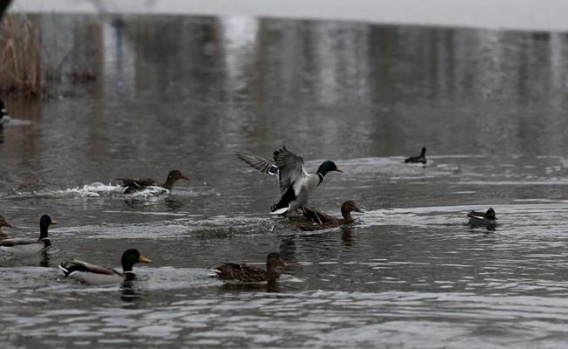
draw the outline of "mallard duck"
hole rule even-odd
[[[123,182],[122,186],[125,188],[124,193],[126,194],[142,190],[150,186],[158,186],[167,189],[171,191],[173,186],[178,180],[183,179],[189,179],[178,170],[171,170],[168,175],[165,183],[161,184],[157,181],[153,179],[149,178],[143,179],[137,179],[117,178]]]
[[[489,208],[486,212],[477,212],[473,210],[468,213],[467,216],[469,219],[468,225],[472,226],[495,226],[497,218],[495,212],[493,208]]]
[[[5,239],[10,237],[7,234],[1,230],[2,227],[6,227],[13,228],[15,227],[13,226],[7,222],[5,218],[1,215],[0,216],[0,239]]]
[[[351,216],[351,212],[355,212],[364,213],[356,205],[353,201],[349,200],[343,203],[341,207],[341,212],[343,218],[339,219],[325,213],[308,208],[305,209],[304,216],[305,220],[297,222],[297,226],[300,230],[309,231],[333,228],[348,224],[352,224],[355,219]]]
[[[138,262],[145,263],[150,263],[151,260],[141,255],[137,249],[128,249],[123,253],[121,261],[123,271],[122,273],[109,267],[96,265],[86,262],[74,259],[68,261],[59,265],[65,276],[90,285],[97,285],[117,283],[134,280],[136,276],[133,271],[133,265]]]
[[[278,253],[274,252],[267,255],[266,270],[257,267],[244,264],[230,263],[225,263],[213,269],[215,275],[220,279],[227,280],[231,280],[243,282],[265,282],[263,281],[273,282],[281,275],[277,270],[281,267],[286,267],[287,263],[283,261]]]
[[[304,162],[302,158],[282,147],[282,148],[274,152],[274,164],[267,160],[254,155],[244,155],[239,152],[235,153],[237,157],[259,171],[266,173],[278,174],[281,197],[279,201],[271,207],[272,214],[284,214],[288,212],[293,212],[299,208],[303,208],[307,204],[310,193],[321,184],[326,174],[332,171],[343,172],[333,161],[326,161],[321,164],[315,174],[309,174],[304,167]]]
[[[426,149],[427,148],[423,147],[419,156],[410,157],[405,159],[404,162],[407,163],[419,163],[426,164],[427,162],[425,155],[426,153]]]
[[[51,243],[48,237],[48,230],[49,226],[57,223],[48,215],[46,214],[41,216],[40,221],[40,235],[37,240],[24,238],[16,238],[0,239],[0,249],[8,252],[18,258],[25,257],[37,254],[43,251],[49,247]]]
[[[9,116],[6,109],[5,110],[5,106],[2,100],[0,100],[0,128],[6,123],[7,123],[10,117]]]

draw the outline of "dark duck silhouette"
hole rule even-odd
[[[419,156],[410,157],[405,159],[404,162],[407,163],[419,163],[426,164],[427,162],[425,155],[426,153],[426,149],[427,148],[423,147]]]
[[[314,174],[309,174],[304,167],[304,159],[282,147],[273,153],[274,163],[255,155],[248,155],[237,151],[235,155],[240,159],[259,171],[265,173],[278,175],[281,198],[271,209],[272,214],[284,214],[288,212],[293,212],[297,209],[303,209],[308,201],[310,193],[314,191],[322,182],[326,174],[333,171],[340,172],[344,172],[332,161],[326,161],[322,163]]]
[[[348,200],[343,203],[341,207],[342,218],[337,218],[320,211],[317,211],[307,207],[304,211],[304,219],[297,222],[296,225],[300,230],[309,231],[334,228],[353,223],[355,219],[351,216],[351,212],[355,212],[364,213],[356,205],[354,201]]]
[[[80,282],[92,285],[97,285],[117,283],[134,280],[136,276],[133,271],[134,264],[139,263],[149,263],[152,261],[145,257],[136,249],[128,249],[122,254],[121,262],[123,273],[112,268],[93,264],[75,259],[70,260],[60,264],[59,267],[66,277],[80,281]]]
[[[481,226],[490,227],[495,227],[497,218],[493,208],[490,208],[485,212],[470,211],[467,215],[469,219],[468,224],[473,227]]]
[[[5,239],[10,237],[7,234],[1,230],[3,228],[1,227],[15,228],[11,224],[7,222],[5,218],[1,215],[0,216],[0,239]]]
[[[274,252],[267,255],[266,270],[257,267],[244,264],[230,263],[225,263],[213,269],[216,277],[223,280],[230,280],[244,282],[274,282],[280,275],[278,269],[282,267],[286,267],[287,263],[283,261],[278,253]]]
[[[52,245],[48,237],[48,230],[49,226],[57,223],[48,215],[43,215],[40,219],[40,234],[38,239],[20,238],[12,238],[0,239],[0,249],[10,253],[17,258],[32,256],[46,250],[46,249]]]
[[[0,128],[2,128],[4,124],[8,123],[8,122],[10,118],[8,114],[3,101],[1,99],[0,101]]]
[[[174,185],[178,180],[183,179],[188,180],[188,178],[182,174],[179,170],[173,170],[169,172],[165,183],[161,184],[154,179],[148,178],[143,179],[139,179],[117,178],[123,182],[122,186],[125,188],[124,193],[127,194],[142,190],[148,187],[153,186],[158,186],[167,189],[171,191]]]

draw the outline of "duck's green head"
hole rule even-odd
[[[486,213],[486,218],[492,220],[498,219],[496,217],[496,216],[495,212],[493,208],[489,208]]]
[[[52,219],[49,215],[45,214],[41,216],[40,221],[40,240],[43,240],[48,238],[48,227],[52,224],[56,224],[56,221]]]
[[[49,216],[50,215],[45,214],[41,216],[40,221],[40,227],[45,227],[46,229],[49,225],[56,224],[58,223]]]
[[[152,261],[140,254],[140,252],[136,249],[128,249],[123,253],[122,257],[122,261],[123,270],[126,271],[132,271],[132,268],[134,264],[139,262],[144,263],[149,263]]]
[[[329,172],[333,171],[340,172],[344,172],[332,161],[328,161],[330,160],[323,162],[319,167],[317,171],[317,173],[319,173],[323,176],[324,176]]]

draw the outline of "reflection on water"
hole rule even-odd
[[[178,140],[177,129],[208,129],[207,138],[197,135],[183,142],[192,149],[212,147],[217,151],[241,142],[254,145],[275,144],[277,140],[294,141],[298,136],[310,145],[310,136],[316,129],[332,153],[345,148],[349,151],[373,150],[375,154],[397,155],[401,146],[408,152],[421,146],[426,139],[436,139],[435,149],[457,147],[463,152],[469,149],[490,153],[500,150],[516,153],[546,154],[550,147],[560,149],[565,144],[561,136],[535,137],[529,148],[516,141],[517,137],[529,137],[533,126],[550,133],[567,125],[561,110],[566,96],[562,83],[568,76],[567,66],[564,62],[567,40],[562,33],[541,34],[472,30],[429,29],[334,22],[314,22],[243,18],[153,17],[124,16],[111,21],[98,21],[95,17],[44,15],[38,22],[48,39],[63,31],[72,33],[57,39],[58,55],[73,57],[78,65],[92,67],[102,76],[84,92],[84,87],[73,87],[75,93],[92,96],[95,101],[54,106],[48,111],[60,116],[53,121],[58,130],[41,149],[59,149],[57,139],[78,138],[74,151],[65,155],[78,162],[84,157],[101,160],[112,157],[126,161],[150,154],[156,132]],[[144,122],[132,123],[125,115],[148,115]],[[109,141],[128,134],[117,148]],[[346,138],[341,147],[330,140],[340,136]],[[296,122],[288,123],[292,104]],[[25,149],[18,147],[9,154],[20,155]],[[59,164],[73,172],[68,162]],[[75,117],[89,112],[90,118]],[[323,155],[313,150],[313,157]],[[324,119],[327,127],[319,127]],[[74,64],[62,64],[70,69]],[[29,144],[38,143],[33,137]]]
[[[568,122],[565,116],[568,42],[564,34],[384,26],[344,22],[319,22],[232,17],[132,16],[110,17],[45,15],[32,17],[44,38],[45,59],[61,63],[63,82],[56,87],[61,98],[37,102],[6,100],[7,108],[17,122],[3,128],[0,148],[0,213],[17,226],[10,235],[37,238],[37,218],[45,212],[57,217],[58,226],[49,233],[55,251],[40,258],[23,261],[1,261],[0,341],[19,347],[131,346],[142,347],[374,347],[379,346],[448,347],[565,346],[567,258],[566,241],[568,149],[564,135]],[[234,149],[247,150],[267,158],[283,144],[303,157],[310,172],[324,159],[333,159],[346,173],[326,177],[309,203],[336,216],[339,205],[350,198],[365,210],[352,227],[302,233],[286,220],[267,214],[279,193],[273,177],[255,172],[233,157]],[[93,288],[63,280],[55,267],[64,259],[77,258],[114,267],[126,248],[138,248],[154,261],[135,270],[140,280],[120,286]],[[263,266],[268,251],[278,251],[290,265],[276,284],[235,285],[209,277],[209,268],[223,262],[244,262]],[[117,177],[160,177],[174,167],[190,177],[169,193],[148,191],[124,196]],[[467,226],[467,211],[494,208],[500,220],[494,231]],[[94,83],[71,85],[72,67],[89,67],[98,75]],[[428,166],[408,166],[402,160],[424,146],[429,147]]]

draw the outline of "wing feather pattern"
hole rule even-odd
[[[252,167],[261,172],[273,175],[280,173],[278,167],[268,160],[264,158],[254,155],[249,154],[245,154],[239,151],[235,151],[235,156],[239,159],[248,164]]]

